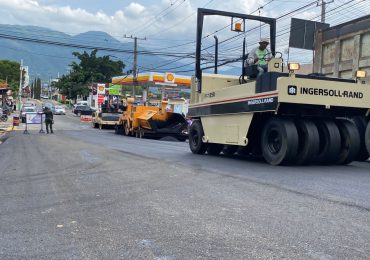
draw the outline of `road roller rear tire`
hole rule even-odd
[[[207,154],[212,155],[219,155],[223,148],[223,146],[224,145],[220,144],[210,143],[212,144],[208,144],[207,150]]]
[[[263,130],[261,138],[261,146],[262,154],[264,158],[269,164],[274,165],[282,165],[291,164],[296,161],[298,148],[298,134],[297,129],[293,121],[286,119],[274,118],[270,118],[266,123]]]
[[[207,151],[208,145],[208,144],[203,142],[202,137],[203,139],[204,133],[203,128],[201,122],[198,120],[194,120],[189,130],[189,142],[190,150],[195,154],[203,154]]]
[[[223,150],[222,148],[222,153],[225,155],[229,156],[233,155],[238,149],[240,147],[236,145],[224,145]]]
[[[341,147],[341,138],[339,130],[337,126],[333,121],[329,120],[318,120],[316,123],[317,128],[319,133],[320,145],[319,151],[314,163],[323,164],[328,164],[335,163],[338,159]]]
[[[370,153],[370,120],[367,125],[367,127],[365,133],[365,142],[368,153],[369,155]]]
[[[345,119],[337,119],[336,123],[340,132],[341,140],[341,146],[339,155],[337,163],[340,164],[348,164],[350,163],[357,158],[360,150],[361,140],[359,132],[356,126],[352,121]]]
[[[316,126],[313,122],[309,120],[300,119],[295,122],[297,128],[299,139],[297,158],[296,164],[301,165],[309,164],[313,161],[319,150],[320,144],[319,134],[318,130]]]
[[[370,152],[367,148],[365,136],[367,125],[366,119],[362,116],[356,116],[351,118],[352,122],[353,121],[357,128],[359,132],[360,136],[360,150],[358,155],[356,158],[357,161],[363,161],[367,160],[370,156]]]

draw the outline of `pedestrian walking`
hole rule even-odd
[[[53,114],[51,110],[49,109],[51,108],[45,107],[44,112],[45,116],[45,120],[46,130],[48,134],[49,132],[49,126],[50,128],[50,133],[54,133],[53,132],[52,126],[54,122],[53,119]]]

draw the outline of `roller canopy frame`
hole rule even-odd
[[[276,19],[272,18],[257,16],[243,14],[209,9],[199,8],[197,16],[197,22],[196,45],[196,53],[195,74],[197,85],[197,92],[200,93],[201,91],[202,84],[201,80],[202,78],[201,61],[200,63],[201,57],[201,50],[202,36],[204,17],[206,16],[215,15],[227,17],[239,18],[245,20],[253,20],[262,22],[270,26],[270,41],[271,51],[273,55],[275,55],[276,37]]]

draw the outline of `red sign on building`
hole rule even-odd
[[[100,105],[104,103],[105,95],[98,95],[98,105]]]

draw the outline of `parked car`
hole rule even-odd
[[[21,122],[24,123],[26,122],[26,113],[36,113],[37,111],[36,106],[31,106],[27,107],[24,107],[22,108],[20,118],[21,116]]]
[[[123,114],[121,113],[103,113],[93,112],[92,115],[92,127],[101,129],[109,127],[113,127],[112,128],[118,123],[119,119],[119,117]]]
[[[35,101],[27,100],[23,105],[23,107],[34,107],[32,106],[36,107],[37,105]]]
[[[56,107],[55,105],[55,110],[54,114],[57,115],[65,115],[66,113],[66,111],[64,107],[62,106],[57,105]]]
[[[87,106],[88,105],[88,101],[78,101],[76,104],[76,106],[80,106],[83,105]]]
[[[96,110],[90,107],[85,105],[80,105],[82,106],[77,106],[74,108],[73,113],[77,115],[77,116],[86,115],[92,115],[93,111],[94,113],[95,111]]]
[[[74,114],[74,109],[78,106],[88,106],[88,101],[78,101],[77,103],[73,105],[72,111]]]

